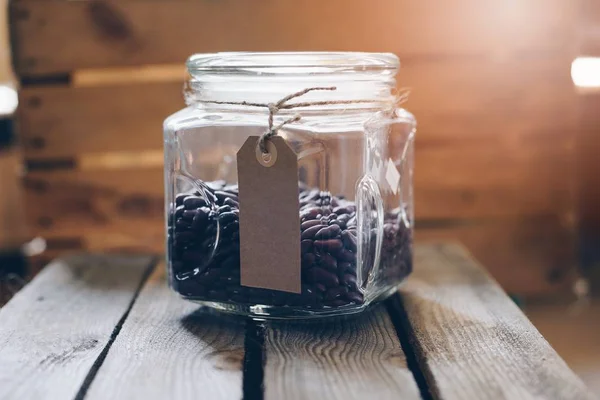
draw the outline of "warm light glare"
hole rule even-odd
[[[17,93],[15,89],[7,85],[0,85],[0,116],[13,114],[18,104],[18,98]]]
[[[571,73],[572,79],[575,85],[579,87],[590,88],[600,88],[600,57],[581,57],[574,60],[572,64]]]

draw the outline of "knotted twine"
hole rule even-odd
[[[302,115],[297,114],[293,117],[286,120],[274,127],[274,117],[280,110],[284,110],[307,107],[328,105],[345,104],[374,103],[380,103],[398,105],[406,99],[408,94],[407,89],[399,95],[394,96],[394,101],[388,102],[373,100],[333,100],[305,102],[287,103],[292,99],[300,97],[312,91],[335,91],[338,87],[332,86],[330,87],[312,87],[304,89],[286,96],[274,103],[259,103],[244,101],[239,102],[223,101],[198,101],[202,103],[226,105],[237,105],[255,107],[267,108],[269,112],[268,121],[268,130],[262,134],[259,140],[259,148],[263,154],[268,154],[266,143],[270,138],[276,135],[283,126],[299,121]]]

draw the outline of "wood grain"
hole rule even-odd
[[[412,374],[406,364],[406,359],[401,347],[394,328],[383,306],[357,317],[313,323],[274,323],[267,326],[265,341],[266,362],[265,367],[265,399],[313,399],[317,398],[338,399],[363,399],[367,398],[388,399],[420,399],[419,391]]]
[[[566,220],[553,215],[535,217],[480,220],[468,220],[431,223],[417,221],[415,239],[418,244],[452,240],[464,244],[507,292],[530,298],[546,296],[552,293],[566,292],[570,290],[578,276],[575,261],[575,251],[574,227]]]
[[[466,152],[488,147],[491,142],[511,147],[502,150],[521,151],[526,147],[533,148],[555,146],[562,149],[572,145],[573,139],[563,133],[574,127],[576,96],[569,73],[571,58],[567,56],[557,56],[549,59],[535,60],[443,60],[423,61],[403,64],[397,77],[399,87],[410,88],[411,93],[405,107],[415,114],[419,123],[417,148],[438,148],[456,147]],[[184,106],[182,93],[183,81],[179,79],[160,82],[137,82],[125,84],[101,84],[97,86],[27,86],[20,91],[19,126],[24,154],[27,159],[40,159],[78,157],[85,154],[162,150],[162,123],[167,116]]]
[[[199,305],[179,299],[167,286],[163,264],[155,272],[140,294],[92,385],[87,394],[86,399],[120,398],[125,399],[240,399],[242,395],[242,361],[244,357],[244,321],[205,313],[194,313]]]
[[[405,324],[414,336],[412,342],[434,398],[439,399],[538,399],[542,398],[561,399],[590,399],[594,397],[525,316],[500,288],[472,259],[466,251],[455,245],[434,245],[416,248],[415,273],[400,290],[402,301],[407,317]]]
[[[221,51],[225,49],[254,51],[347,50],[362,51],[392,51],[410,58],[451,57],[513,54],[530,56],[563,52],[572,46],[574,4],[560,0],[535,0],[503,2],[492,0],[457,0],[442,3],[432,0],[415,2],[387,0],[373,4],[359,0],[304,0],[299,4],[270,0],[257,3],[228,1],[101,1],[79,2],[34,0],[11,2],[10,14],[15,50],[15,64],[20,75],[39,75],[69,72],[77,69],[129,65],[181,63],[192,53]],[[69,46],[55,46],[68,41]]]
[[[20,183],[22,170],[22,155],[16,148],[10,148],[6,149],[0,149],[0,250],[12,250],[21,246],[30,238],[30,233],[27,224],[23,223],[24,218],[23,197],[23,189]]]
[[[152,257],[101,256],[79,255],[56,261],[40,273],[38,277],[15,296],[0,312],[0,398],[23,399],[41,399],[74,398],[91,368],[109,341],[119,321],[127,311],[136,294],[136,290],[150,269]]]

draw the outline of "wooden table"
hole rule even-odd
[[[356,317],[312,322],[258,322],[201,311],[196,305],[180,299],[167,288],[160,258],[147,256],[81,255],[54,262],[0,311],[0,399],[344,399],[590,399],[595,398],[503,291],[457,244],[441,244],[416,247],[414,275],[402,286],[397,297]]]

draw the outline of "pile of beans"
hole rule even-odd
[[[238,187],[221,181],[197,183],[205,189],[201,197],[199,192],[177,194],[169,216],[168,235],[172,285],[183,296],[197,300],[243,304],[257,304],[281,306],[300,306],[308,308],[339,307],[353,304],[360,305],[364,302],[363,294],[360,288],[363,282],[357,282],[357,226],[356,205],[352,202],[325,192],[301,186],[299,190],[302,264],[302,289],[300,294],[245,287],[240,283],[239,219]],[[380,276],[375,278],[384,286],[396,284],[411,272],[411,235],[400,217],[400,209],[387,214],[385,220]]]

